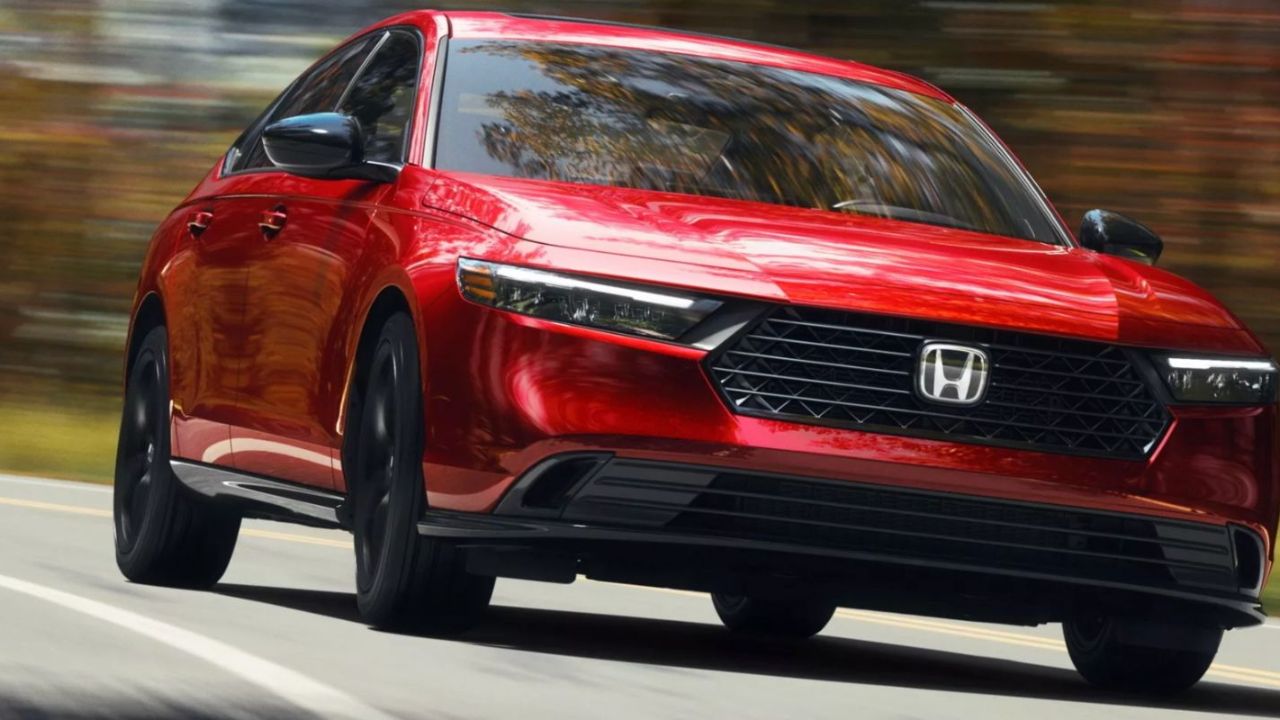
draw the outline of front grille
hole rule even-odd
[[[563,519],[603,526],[652,527],[681,533],[781,543],[783,547],[813,547],[890,559],[894,558],[1077,579],[1169,588],[1193,586],[1231,593],[1239,589],[1228,528],[1205,524],[884,486],[620,459],[608,463],[570,503]]]
[[[787,306],[774,309],[733,344],[710,359],[709,369],[730,407],[738,413],[881,432],[925,436],[1046,451],[1089,454],[1139,460],[1150,452],[1168,424],[1168,413],[1139,374],[1128,352],[1112,345],[1011,331]],[[950,340],[984,347],[991,359],[990,384],[985,399],[976,406],[938,405],[916,396],[913,386],[917,351],[925,340]]]

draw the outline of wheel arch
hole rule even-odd
[[[379,331],[390,317],[401,312],[408,314],[414,328],[418,347],[420,370],[420,382],[425,383],[426,358],[420,316],[417,311],[413,293],[398,282],[390,281],[380,287],[367,304],[352,341],[341,404],[338,415],[341,425],[339,432],[341,437],[340,452],[342,467],[337,469],[336,478],[345,486],[339,489],[348,491],[344,469],[351,463],[353,433],[348,431],[352,421],[353,394],[363,381],[362,373],[365,369]]]
[[[132,370],[133,364],[142,343],[152,329],[167,326],[167,317],[163,301],[158,291],[151,291],[146,294],[138,305],[131,322],[128,336],[124,370],[126,379]]]
[[[392,283],[384,287],[379,291],[370,304],[360,325],[360,330],[348,375],[348,383],[362,379],[359,373],[363,370],[373,343],[376,338],[375,334],[391,316],[399,312],[403,312],[410,315],[416,330],[418,325],[414,311],[403,289]]]

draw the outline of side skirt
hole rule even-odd
[[[310,487],[262,477],[229,469],[186,460],[171,460],[171,466],[175,477],[186,487],[195,493],[212,501],[235,506],[247,516],[284,521],[326,528],[343,528],[343,510],[344,496]]]

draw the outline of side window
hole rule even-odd
[[[380,47],[349,89],[338,110],[359,120],[366,137],[365,154],[366,160],[392,163],[403,162],[412,117],[422,54],[417,37],[411,33],[393,32]]]
[[[364,61],[371,46],[380,35],[375,35],[357,41],[335,52],[293,83],[251,127],[233,149],[227,165],[230,171],[240,171],[270,166],[270,162],[266,156],[259,137],[262,128],[278,120],[305,114],[333,111]]]

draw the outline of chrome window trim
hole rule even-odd
[[[372,47],[353,75],[351,80],[344,89],[335,105],[335,108],[341,108],[350,95],[356,82],[365,72],[370,64],[377,54],[385,45],[392,34],[392,30],[387,30],[374,42]]]
[[[448,54],[450,35],[446,34],[440,37],[437,45],[430,100],[429,98],[422,162],[424,168],[435,169],[436,150],[438,139],[439,121],[443,98],[443,86]]]
[[[1074,237],[1052,205],[1044,191],[1003,142],[974,112],[959,102],[954,102],[953,106],[970,121],[970,122],[1017,175],[1018,179],[1039,204],[1041,212],[1050,220],[1050,224],[1057,232],[1058,244],[1070,248],[1077,247]]]

